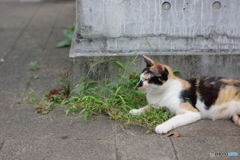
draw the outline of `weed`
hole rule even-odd
[[[63,35],[68,38],[68,39],[58,42],[56,46],[58,48],[68,47],[71,46],[72,38],[74,32],[75,26],[73,26],[68,29],[63,31]]]
[[[37,76],[33,76],[33,79],[39,79],[39,77]]]
[[[55,104],[57,104],[64,107],[66,115],[73,114],[77,114],[87,121],[90,116],[95,115],[101,115],[103,114],[108,115],[109,118],[127,125],[131,124],[141,126],[147,128],[147,132],[151,132],[156,125],[161,123],[165,121],[169,118],[173,116],[166,108],[162,107],[158,110],[150,109],[147,113],[136,116],[129,113],[131,109],[137,108],[145,106],[147,102],[145,94],[137,89],[136,85],[139,80],[140,72],[135,72],[133,73],[128,73],[129,76],[127,77],[121,74],[117,74],[119,80],[113,83],[109,83],[108,81],[105,81],[104,85],[100,87],[92,84],[96,84],[99,83],[95,81],[91,81],[86,77],[82,77],[78,86],[75,87],[79,89],[74,91],[74,94],[70,95],[69,94],[68,80],[67,73],[60,75],[60,79],[61,85],[47,93],[40,100],[38,96],[33,96],[28,98],[29,102],[33,103],[37,113],[47,114],[53,109]],[[128,67],[117,61],[115,61],[117,65],[124,69],[126,71]],[[35,94],[32,90],[29,94]]]
[[[38,61],[32,61],[27,65],[29,65],[31,70],[34,71],[35,71],[39,69],[38,65]]]
[[[37,94],[36,94],[34,90],[30,88],[30,90],[27,94],[27,100],[34,105],[35,111],[35,113],[38,113],[47,114],[54,109],[54,104],[55,102],[48,99],[46,95],[44,96],[40,96]]]
[[[20,99],[19,99],[15,102],[20,105],[20,103],[21,105],[23,101]]]
[[[64,94],[65,95],[69,95],[69,85],[68,72],[67,67],[64,67],[63,70],[64,70],[63,73],[59,74],[58,77],[59,82],[58,87],[59,88],[61,88],[60,92]]]
[[[161,123],[166,120],[174,114],[169,113],[166,108],[162,108],[158,110],[150,109],[148,113],[137,116],[128,113],[130,109],[141,107],[147,104],[146,96],[135,87],[136,83],[139,79],[139,73],[131,73],[128,79],[124,75],[120,75],[121,81],[125,80],[124,84],[123,82],[112,84],[107,84],[100,88],[96,87],[92,88],[88,86],[92,83],[97,83],[94,81],[87,81],[86,77],[81,79],[82,83],[80,84],[81,92],[78,93],[77,96],[73,96],[63,100],[62,105],[69,106],[66,111],[66,114],[80,110],[79,114],[83,116],[84,120],[88,120],[86,118],[92,115],[97,115],[101,113],[107,114],[111,119],[122,122],[126,125],[133,124],[145,127],[150,131],[152,131],[153,127]]]
[[[86,122],[89,116],[96,115],[106,114],[109,118],[123,123],[126,125],[132,124],[144,127],[148,129],[148,133],[152,131],[154,126],[161,123],[166,120],[174,114],[169,113],[166,108],[162,108],[158,110],[150,109],[148,113],[137,116],[128,113],[130,109],[141,107],[147,104],[147,102],[144,94],[138,90],[135,86],[139,79],[139,73],[131,73],[129,78],[122,75],[118,75],[121,77],[120,81],[124,81],[126,82],[112,83],[107,83],[102,87],[89,87],[93,84],[98,83],[95,81],[90,81],[85,77],[80,78],[81,82],[77,87],[81,89],[72,96],[67,96],[63,94],[60,90],[53,90],[45,94],[45,102],[48,102],[44,105],[49,105],[49,107],[43,107],[44,100],[37,100],[33,98],[29,98],[29,102],[35,102],[39,103],[34,105],[37,113],[45,114],[52,110],[55,103],[60,103],[60,106],[64,106],[66,115],[71,113],[75,114],[78,113]]]

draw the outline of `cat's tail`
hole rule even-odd
[[[231,118],[231,121],[236,125],[240,126],[240,112],[235,113]]]

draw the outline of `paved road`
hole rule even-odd
[[[214,152],[222,153],[231,152],[238,152],[240,155],[240,127],[236,127],[229,121],[219,121],[203,120],[188,126],[182,127],[173,131],[179,133],[180,137],[174,138],[163,135],[151,134],[145,134],[145,129],[138,127],[130,126],[126,129],[122,125],[110,120],[105,117],[101,117],[94,121],[83,122],[80,118],[77,119],[72,116],[65,116],[64,112],[64,108],[59,108],[47,115],[35,114],[33,106],[25,102],[20,105],[15,102],[24,99],[30,88],[34,89],[40,95],[56,86],[57,80],[57,74],[61,73],[64,67],[68,66],[68,58],[69,48],[61,49],[55,49],[56,43],[66,38],[62,34],[63,30],[73,25],[75,18],[75,1],[52,0],[39,3],[18,3],[18,0],[0,0],[0,160],[107,160],[172,160],[176,159],[180,160],[227,159],[239,159],[239,157],[218,156],[211,158],[209,153]],[[39,65],[40,69],[35,72],[30,71],[28,63],[32,61],[39,61]],[[40,79],[33,79],[32,76],[38,76]]]

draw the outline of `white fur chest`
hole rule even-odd
[[[224,103],[220,105],[214,105],[207,109],[206,108],[205,104],[198,99],[196,105],[196,106],[199,110],[201,114],[201,118],[204,119],[210,119],[214,120],[219,119],[227,119],[231,117],[234,113],[239,112],[240,112],[240,101],[232,101]]]
[[[148,87],[152,87],[151,92],[149,92],[147,93],[147,97],[148,103],[153,105],[154,108],[157,108],[165,106],[166,107],[173,113],[177,113],[179,109],[180,99],[180,95],[182,88],[182,83],[178,80],[177,79],[175,80],[169,79],[167,82],[160,86],[153,86],[149,85]]]

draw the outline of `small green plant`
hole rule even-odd
[[[75,96],[71,96],[63,100],[61,104],[66,107],[66,114],[79,112],[79,115],[83,116],[84,120],[93,115],[99,115],[103,113],[108,115],[110,119],[122,122],[126,125],[131,124],[141,126],[147,128],[150,133],[156,125],[161,123],[169,118],[173,116],[166,108],[161,108],[158,110],[151,109],[145,114],[137,116],[130,114],[129,112],[131,109],[141,107],[147,104],[147,102],[144,94],[138,90],[135,86],[139,79],[139,73],[131,73],[129,78],[119,74],[119,78],[121,79],[119,83],[107,83],[102,87],[89,87],[93,84],[98,82],[93,81],[89,81],[86,77],[81,78],[81,83],[76,87],[81,89],[76,94]],[[124,80],[126,82],[120,82]]]
[[[51,90],[50,92],[46,92],[44,96],[39,96],[38,93],[37,95],[33,89],[29,88],[29,90],[26,95],[27,96],[27,100],[34,105],[35,111],[36,113],[47,114],[54,109],[54,108],[57,103],[61,103],[68,95],[69,94],[68,85],[68,79],[67,75],[68,75],[66,71],[63,71],[65,72],[57,76],[61,78],[59,78],[59,84],[56,89]],[[65,67],[64,69],[66,69]]]
[[[79,85],[75,87],[77,88],[72,95],[69,95],[68,78],[67,72],[63,74],[61,74],[59,79],[61,84],[57,88],[50,91],[46,93],[44,97],[36,96],[32,96],[28,98],[29,102],[34,104],[37,113],[46,114],[53,110],[55,106],[60,106],[65,108],[65,114],[67,115],[71,114],[75,115],[77,114],[82,117],[86,122],[88,118],[94,115],[101,115],[103,114],[108,115],[109,118],[127,125],[131,124],[140,126],[145,127],[148,131],[146,132],[151,132],[156,125],[160,124],[165,121],[169,118],[173,116],[166,108],[162,107],[158,110],[150,109],[147,113],[136,116],[129,113],[131,109],[142,107],[147,104],[146,95],[137,89],[136,85],[139,80],[140,72],[128,73],[126,72],[128,67],[131,65],[127,66],[116,60],[115,63],[119,66],[124,69],[124,74],[118,74],[117,73],[118,80],[111,83],[106,80],[103,86],[99,87],[96,81],[91,81],[86,77],[81,77]],[[29,95],[35,94],[33,90],[29,91]],[[125,73],[129,76],[127,77]]]
[[[63,31],[63,35],[68,38],[68,39],[58,42],[56,46],[58,48],[68,47],[71,46],[72,38],[74,32],[75,26],[73,26],[68,29]]]
[[[30,68],[32,71],[35,71],[39,69],[38,65],[38,61],[32,61],[28,64]]]
[[[42,97],[35,93],[35,91],[31,88],[30,88],[28,93],[27,94],[27,99],[30,103],[34,105],[35,111],[37,113],[47,114],[51,111],[53,110],[54,104],[53,102],[47,100],[45,96],[43,97]]]
[[[61,92],[65,95],[69,95],[69,82],[68,73],[68,69],[67,67],[63,67],[63,71],[64,69],[63,73],[59,74],[58,77],[59,82],[58,87],[59,88],[63,89],[59,92]]]
[[[39,77],[37,76],[33,76],[33,79],[39,79]]]

